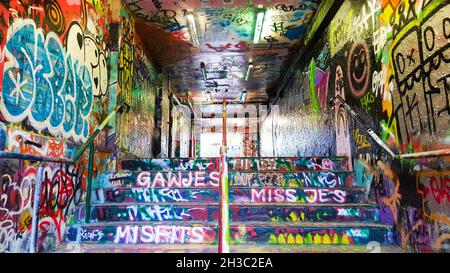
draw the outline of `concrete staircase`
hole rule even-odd
[[[355,187],[356,183],[354,172],[348,172],[347,159],[342,157],[317,158],[228,158],[229,168],[231,231],[231,245],[255,244],[259,247],[267,245],[363,245],[375,241],[383,245],[393,244],[391,228],[379,223],[379,213],[375,204],[366,200],[363,188]],[[203,159],[166,159],[128,160],[120,162],[120,171],[102,174],[93,189],[92,196],[91,223],[86,224],[81,221],[67,228],[66,238],[67,242],[110,244],[217,244],[219,207],[219,158]]]

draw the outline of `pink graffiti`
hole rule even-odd
[[[266,202],[270,203],[275,202],[275,203],[288,202],[298,202],[296,195],[295,197],[296,190],[294,189],[284,189],[276,188],[278,189],[266,188],[268,189],[262,188],[264,189],[252,189],[251,194],[251,202]]]
[[[27,169],[19,176],[18,170],[13,176],[5,173],[2,177],[0,191],[0,252],[10,251],[15,252],[19,251],[16,247],[20,247],[21,241],[26,239],[25,233],[30,227],[32,202],[33,202],[33,188],[36,174],[36,170],[33,166]],[[19,219],[24,216],[23,220]]]
[[[333,170],[335,169],[335,165],[334,162],[328,159],[322,159],[320,163],[316,162],[319,160],[315,159],[311,159],[311,161],[308,165],[308,168],[312,170]]]
[[[121,243],[131,244],[142,243],[153,243],[157,244],[168,243],[173,244],[196,243],[210,242],[210,241],[214,240],[215,234],[211,228],[207,227],[194,227],[172,226],[167,226],[160,225],[156,226],[121,226],[117,227],[114,243]]]
[[[220,175],[218,172],[204,172],[202,171],[192,172],[185,173],[181,172],[175,173],[169,172],[167,173],[157,172],[152,180],[152,172],[142,172],[138,175],[137,180],[137,185],[143,187],[203,187],[207,187],[211,186],[216,187],[219,185],[219,181]],[[187,178],[185,175],[187,174]]]
[[[306,199],[308,203],[327,203],[331,202],[344,203],[346,200],[346,192],[342,190],[336,190],[338,189],[333,190],[325,189],[306,189],[304,190],[308,195]]]

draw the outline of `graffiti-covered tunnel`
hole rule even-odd
[[[0,6],[0,252],[312,252],[450,252],[450,4],[449,0],[179,0],[5,0]]]

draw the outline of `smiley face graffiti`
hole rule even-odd
[[[356,41],[352,47],[348,56],[347,69],[347,73],[349,85],[351,91],[354,97],[358,98],[364,95],[367,89],[369,82],[371,65],[369,51],[367,44],[363,41]]]

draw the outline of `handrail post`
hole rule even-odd
[[[42,190],[43,176],[44,167],[42,161],[39,165],[37,172],[37,176],[35,184],[34,195],[33,207],[32,224],[30,236],[30,240],[29,253],[35,253],[38,251],[37,242],[38,233],[39,217],[39,212],[41,193]]]
[[[91,208],[90,204],[91,200],[92,182],[93,162],[94,158],[95,148],[94,142],[91,142],[89,146],[90,146],[89,152],[88,173],[86,189],[85,213],[85,222],[88,223],[90,222],[90,216]]]
[[[228,171],[227,157],[226,150],[226,146],[221,146],[221,159],[220,182],[220,198],[219,205],[220,209],[219,226],[219,234],[218,253],[230,253],[230,228],[229,217],[230,219],[229,210]]]
[[[222,144],[220,156],[221,156],[220,175],[220,189],[219,212],[219,227],[218,231],[219,235],[218,250],[219,253],[230,253],[230,225],[229,221],[230,217],[229,208],[229,201],[228,178],[227,148],[226,129],[226,98],[223,98],[223,106],[222,117],[223,121],[222,132]]]

